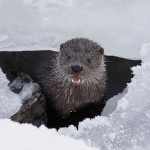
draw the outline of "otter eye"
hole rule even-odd
[[[88,61],[86,62],[90,63],[92,59],[89,58],[85,60]]]

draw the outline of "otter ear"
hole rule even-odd
[[[60,45],[60,50],[64,48],[64,43]]]
[[[104,54],[104,50],[101,46],[100,53],[103,54]]]

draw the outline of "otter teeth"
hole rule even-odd
[[[72,77],[71,80],[73,84],[80,84],[81,80],[80,78],[76,77]]]

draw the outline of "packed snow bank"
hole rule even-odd
[[[31,125],[26,124],[22,125],[18,124],[20,123],[15,123],[9,120],[5,120],[7,119],[3,120],[0,120],[0,149],[3,150],[48,150],[92,150],[96,150],[95,148],[91,148],[86,145],[83,141],[79,140],[72,139],[68,137],[60,135],[55,131],[57,130],[48,130],[46,127],[42,126],[39,129]]]
[[[0,70],[0,119],[4,118],[8,118],[12,115],[14,114],[20,109],[21,105],[21,101],[18,95],[10,91],[10,88],[8,86],[9,82],[6,78],[6,77],[3,73],[1,69]]]
[[[135,75],[127,89],[128,91],[126,95],[118,101],[117,107],[113,113],[109,117],[99,116],[92,120],[88,119],[79,124],[79,130],[77,131],[75,127],[71,126],[68,128],[63,128],[58,131],[61,133],[79,139],[83,139],[89,144],[97,147],[103,150],[114,150],[119,149],[124,150],[128,149],[145,150],[150,150],[149,138],[150,140],[150,95],[149,97],[150,91],[150,44],[146,44],[148,45],[144,45],[141,51],[142,61],[143,61],[142,66],[134,67],[133,71]]]
[[[150,27],[150,8],[149,10],[150,0],[93,0],[95,1],[87,0],[0,0],[0,50],[20,50],[33,49],[31,50],[40,49],[54,49],[58,50],[61,43],[71,38],[80,37],[86,37],[96,41],[100,43],[104,47],[107,54],[112,55],[117,55],[125,57],[139,57],[139,51],[142,44],[149,42],[150,34],[149,25]]]
[[[9,86],[11,90],[12,91],[16,92],[21,100],[22,102],[23,103],[28,100],[29,100],[33,101],[31,100],[36,99],[39,97],[41,93],[40,91],[40,87],[37,83],[33,82],[32,78],[29,75],[22,73],[20,75],[9,84]]]

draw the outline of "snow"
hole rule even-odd
[[[23,103],[27,100],[35,99],[39,97],[40,95],[40,91],[39,93],[40,87],[37,83],[33,82],[32,78],[29,76],[23,73],[22,73],[15,79],[9,84],[9,86],[12,92],[13,90],[14,92],[17,91],[18,95],[21,100],[22,104]]]
[[[149,28],[150,24],[150,11],[149,9],[150,1],[148,0],[93,0],[93,1],[87,0],[0,0],[0,50],[31,50],[40,49],[38,50],[48,49],[59,50],[59,44],[69,39],[77,37],[86,37],[92,40],[96,41],[102,45],[105,49],[106,54],[112,55],[116,55],[126,57],[139,58],[140,49],[142,44],[149,42],[150,32]]]
[[[150,90],[150,77],[149,79],[150,71],[150,43],[143,46],[141,53],[142,61],[142,66],[135,67],[132,69],[135,75],[130,84],[128,85],[126,93],[123,97],[118,100],[116,108],[113,112],[108,115],[104,116],[99,116],[91,120],[87,119],[80,123],[78,131],[72,126],[68,128],[63,128],[58,131],[62,134],[68,135],[77,139],[83,139],[91,145],[103,150],[114,150],[118,149],[125,150],[131,149],[146,150],[150,149],[149,141],[150,137],[150,100],[149,96]],[[114,103],[114,99],[110,99],[109,104]]]
[[[49,130],[46,127],[42,126],[39,129],[31,125],[26,124],[22,125],[18,124],[20,123],[15,123],[9,120],[5,119],[6,120],[0,120],[0,149],[3,150],[48,150],[52,149],[53,150],[61,150],[59,149],[68,150],[96,150],[96,148],[92,148],[87,146],[83,141],[79,140],[72,139],[68,137],[64,136],[58,134],[56,130],[53,129]]]
[[[101,116],[98,116],[91,120],[87,119],[80,123],[78,131],[73,125],[67,128],[62,128],[58,132],[52,129],[47,129],[43,126],[38,129],[38,128],[26,124],[22,125],[3,118],[8,118],[19,110],[21,106],[21,99],[27,97],[33,89],[31,84],[24,88],[24,92],[19,95],[12,93],[8,87],[9,82],[0,69],[0,114],[0,149],[5,150],[16,149],[14,150],[53,149],[67,149],[71,150],[76,149],[92,149],[84,144],[86,143],[102,150],[115,150],[119,149],[124,150],[128,149],[137,150],[149,150],[150,148],[149,140],[150,136],[150,101],[149,97],[150,89],[150,44],[142,44],[150,42],[150,32],[149,28],[150,24],[150,0],[96,0],[35,0],[0,0],[0,51],[21,50],[42,50],[47,49],[58,50],[61,43],[69,39],[77,37],[86,37],[99,43],[104,47],[106,54],[120,56],[130,58],[142,58],[142,66],[134,68],[133,69],[135,75],[125,91],[109,100]],[[71,138],[60,135],[63,134],[72,137]],[[140,51],[141,45],[143,45],[141,52]]]
[[[107,101],[106,106],[105,106],[103,111],[101,115],[104,116],[109,116],[113,111],[114,113],[114,111],[116,108],[118,101],[123,97],[124,97],[127,92],[127,89],[126,89],[121,93],[119,93],[119,94],[115,96],[108,100],[110,101]]]
[[[5,75],[3,74],[1,68],[0,70],[0,119],[4,118],[8,118],[12,115],[14,114],[20,109],[21,105],[21,101],[18,95],[13,93],[12,91],[11,93],[9,86],[8,88],[9,81],[7,80]]]

